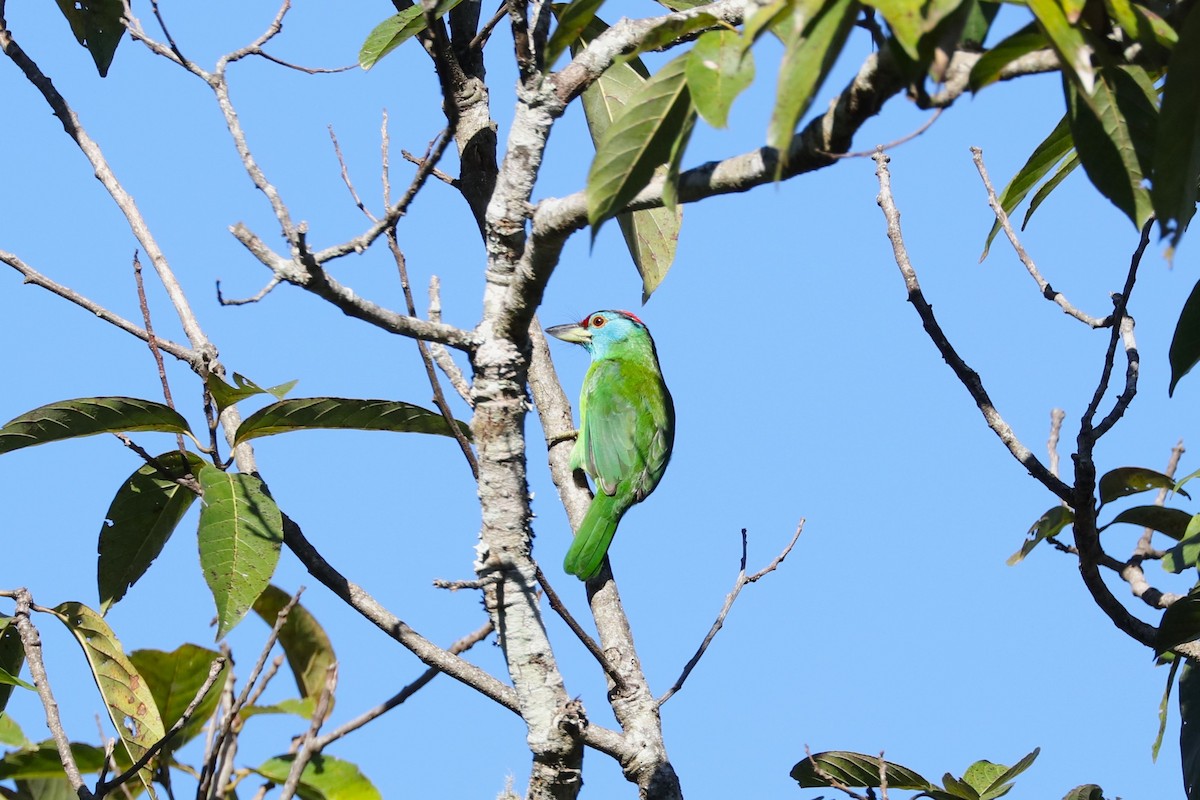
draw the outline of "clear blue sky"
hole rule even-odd
[[[711,624],[736,576],[740,528],[749,529],[751,569],[765,565],[805,517],[805,534],[780,571],[745,591],[707,656],[662,714],[668,748],[688,797],[806,797],[787,776],[806,747],[879,753],[936,779],[982,758],[1010,764],[1038,745],[1043,752],[1013,796],[1054,798],[1087,781],[1125,798],[1181,796],[1175,705],[1159,764],[1149,758],[1166,673],[1093,607],[1072,560],[1043,547],[1015,569],[1003,563],[1053,499],[1005,451],[924,334],[890,254],[871,161],[855,158],[810,176],[687,207],[676,266],[647,306],[615,225],[606,227],[590,252],[585,233],[570,242],[540,310],[544,324],[575,320],[594,308],[636,308],[653,330],[679,416],[674,460],[659,490],[626,518],[611,555],[647,674],[657,693],[669,688]],[[296,396],[387,397],[428,405],[429,392],[414,344],[366,327],[294,288],[281,287],[256,306],[218,307],[214,279],[232,296],[253,295],[270,277],[226,231],[239,220],[279,245],[269,208],[244,175],[207,87],[126,39],[104,81],[51,3],[9,5],[8,25],[77,110],[150,222],[227,366],[265,385],[299,378]],[[1003,242],[976,264],[991,217],[967,148],[980,145],[997,184],[1004,183],[1064,112],[1058,77],[1042,76],[990,88],[950,109],[926,134],[893,152],[893,180],[911,256],[942,324],[1024,443],[1042,455],[1052,407],[1065,408],[1067,444],[1098,376],[1108,333],[1092,333],[1047,302]],[[433,578],[468,579],[479,520],[471,477],[453,443],[411,435],[310,433],[262,440],[256,452],[275,497],[329,559],[427,637],[447,645],[484,621],[477,596],[432,589]],[[444,123],[427,58],[410,44],[369,72],[308,77],[256,59],[231,68],[232,93],[258,159],[319,247],[352,237],[366,226],[343,187],[325,128],[334,125],[361,196],[377,209],[380,109],[390,110],[395,184],[413,174],[397,151],[422,152]],[[0,247],[129,318],[138,318],[128,229],[38,94],[4,60]],[[113,439],[100,437],[17,452],[0,460],[6,534],[0,587],[28,586],[43,606],[74,599],[95,605],[95,540],[113,490],[140,462]],[[387,796],[492,797],[511,774],[522,791],[530,763],[520,719],[442,677],[404,706],[329,751],[357,763]],[[1,419],[62,398],[99,395],[161,396],[146,346],[10,274],[0,274]],[[1100,467],[1163,466],[1176,440],[1192,441],[1200,377],[1187,378],[1168,401],[1166,351],[1178,312],[1197,275],[1193,246],[1186,241],[1171,267],[1152,246],[1132,300],[1143,370],[1138,400],[1096,453]],[[1083,310],[1102,316],[1122,283],[1137,231],[1077,174],[1037,214],[1023,240],[1049,280]],[[212,604],[197,565],[192,512],[151,571],[108,616],[127,649],[212,643]],[[399,229],[420,303],[430,274],[441,276],[446,321],[469,327],[478,319],[485,256],[457,192],[431,182]],[[334,725],[381,701],[420,673],[423,665],[331,597],[285,552],[275,581],[289,591],[308,584],[305,602],[330,632],[343,665]],[[367,32],[391,10],[386,3],[298,4],[270,52],[306,66],[349,65]],[[163,7],[184,52],[203,65],[260,34],[275,11],[269,3]],[[558,570],[570,533],[548,476],[536,417],[529,417],[529,472],[537,513],[535,554],[575,612],[587,615],[582,586]],[[769,114],[778,53],[764,44],[756,86],[734,106],[729,131],[698,127],[685,166],[759,147]],[[102,705],[75,644],[48,618],[40,619],[51,676],[73,738],[95,742]],[[591,148],[578,107],[556,126],[535,200],[581,189]],[[548,618],[568,687],[600,723],[609,725],[602,672],[555,618]],[[384,305],[403,307],[393,268],[383,250],[338,263],[335,276]],[[488,49],[493,109],[504,136],[513,105],[510,42],[502,31]],[[855,140],[858,150],[901,137],[928,118],[898,97]],[[247,766],[285,749],[298,719],[255,718],[240,755]],[[585,797],[629,796],[635,791],[606,756],[587,753]],[[813,108],[822,109],[870,51],[857,33]],[[199,385],[183,368],[171,367],[175,397],[195,427],[202,427]],[[244,677],[266,628],[250,618],[229,637]],[[587,363],[582,350],[553,343],[557,368],[574,397]],[[33,739],[45,733],[32,698],[19,691],[9,709]],[[183,340],[166,300],[150,279],[159,334]],[[1106,532],[1105,544],[1120,558],[1137,538],[1136,530]],[[469,657],[500,674],[500,651],[489,641]],[[605,18],[658,13],[649,3],[603,10]],[[1162,589],[1186,592],[1191,578],[1151,575]],[[1021,10],[1005,6],[1004,28],[1024,24]],[[278,679],[271,695],[288,697],[290,680]],[[146,434],[147,449],[172,447]]]

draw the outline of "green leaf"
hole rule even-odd
[[[1134,11],[1146,25],[1139,24],[1139,33],[1144,43],[1151,39],[1164,49],[1172,50],[1178,41],[1178,34],[1171,24],[1155,13],[1142,5],[1138,4],[1133,6]]]
[[[1036,748],[1010,767],[1005,766],[986,761],[975,762],[964,774],[964,779],[980,793],[980,800],[994,800],[1008,793],[1012,787],[1011,781],[1030,767],[1040,753],[1040,748]]]
[[[726,24],[709,14],[701,13],[686,17],[667,16],[647,30],[637,43],[634,49],[617,57],[617,61],[625,61],[644,53],[665,49],[683,39],[696,33]]]
[[[0,684],[12,686],[18,686],[32,691],[36,690],[34,686],[10,673],[2,668],[0,668]]]
[[[283,648],[302,698],[318,698],[326,685],[328,668],[337,661],[330,639],[324,629],[302,605],[296,604],[290,611],[286,621],[279,631],[278,640]],[[253,604],[254,611],[269,625],[273,626],[279,613],[291,599],[288,593],[271,584]]]
[[[717,128],[726,128],[730,108],[735,98],[753,82],[755,70],[752,52],[741,48],[741,35],[735,31],[720,29],[706,32],[698,38],[690,52],[685,68],[687,83],[697,111],[709,124]]]
[[[1077,154],[1072,153],[1070,157],[1060,165],[1053,176],[1042,185],[1034,195],[1021,223],[1022,230],[1027,226],[1033,214],[1042,203],[1059,184],[1079,166],[1080,162]]]
[[[119,488],[110,505],[99,535],[97,576],[100,601],[100,614],[105,614],[148,569],[196,498],[195,493],[159,472],[154,466],[146,464],[133,473]],[[198,472],[204,462],[192,453],[183,454],[176,450],[158,456],[155,460],[175,478]]]
[[[1172,50],[1163,89],[1161,114],[1154,151],[1152,196],[1156,215],[1164,233],[1169,235],[1172,249],[1177,246],[1195,211],[1200,170],[1200,108],[1196,88],[1200,83],[1200,14],[1188,14],[1183,21],[1178,45]]]
[[[1175,481],[1170,477],[1152,470],[1138,467],[1125,467],[1111,470],[1099,479],[1099,492],[1102,505],[1122,497],[1151,490],[1164,488],[1170,491],[1176,491],[1185,497],[1191,498],[1184,491],[1175,489]]]
[[[441,414],[412,404],[396,401],[324,397],[284,400],[268,405],[243,420],[236,433],[235,445],[255,438],[300,430],[341,429],[424,433],[451,436],[451,429]],[[470,428],[466,423],[456,422],[461,432],[470,439]]]
[[[1181,539],[1179,544],[1166,551],[1160,563],[1165,571],[1176,574],[1187,568],[1195,566],[1200,558],[1200,513],[1191,517]]]
[[[1184,663],[1180,677],[1178,694],[1181,719],[1180,745],[1184,787],[1188,800],[1194,800],[1200,793],[1200,678],[1192,661],[1188,659]]]
[[[42,778],[55,778],[64,776],[64,770],[55,744],[51,739],[37,744],[35,749],[24,749],[5,753],[0,760],[0,780],[30,780]],[[103,749],[85,744],[71,743],[70,748],[78,767],[82,773],[98,773],[104,765],[105,757]],[[124,770],[132,765],[124,749],[116,749],[113,753],[119,770]]]
[[[3,744],[20,748],[31,747],[32,745],[19,726],[7,713],[0,712],[0,744]]]
[[[687,62],[687,53],[669,62],[632,94],[600,138],[587,182],[588,215],[594,237],[603,222],[616,214],[649,182],[656,168],[666,163],[692,109],[684,70]]]
[[[1025,558],[1039,543],[1047,538],[1055,536],[1065,527],[1074,521],[1074,515],[1072,509],[1059,505],[1051,508],[1040,517],[1029,530],[1026,540],[1019,551],[1011,556],[1006,563],[1010,566],[1014,566]]]
[[[937,800],[948,800],[952,798],[956,800],[980,800],[979,793],[969,784],[955,777],[947,772],[943,777],[943,784],[945,791],[934,793]]]
[[[361,773],[356,765],[327,755],[317,755],[304,767],[297,793],[304,800],[381,800],[382,796],[366,777]],[[285,782],[294,759],[294,755],[284,755],[267,760],[254,771],[271,782],[281,785]]]
[[[1095,784],[1085,784],[1074,788],[1064,796],[1063,800],[1104,800],[1102,788]]]
[[[780,170],[785,164],[796,127],[841,51],[858,13],[859,5],[857,0],[795,0],[790,21],[791,29],[784,42],[785,51],[782,57],[775,105],[768,128],[767,145],[778,150]]]
[[[561,54],[579,39],[592,21],[604,0],[573,0],[565,5],[556,4],[553,9],[557,24],[546,45],[544,52],[544,69],[550,70]]]
[[[1146,87],[1132,68],[1106,68],[1097,73],[1093,91],[1089,98],[1074,82],[1064,79],[1064,90],[1068,98],[1068,114],[1074,143],[1082,164],[1094,186],[1140,228],[1152,214],[1150,195],[1143,181],[1149,173],[1157,116],[1152,85],[1148,96]]]
[[[1109,15],[1125,32],[1130,37],[1137,38],[1140,28],[1139,19],[1130,0],[1104,0],[1104,5]]]
[[[129,659],[148,685],[161,719],[167,724],[172,726],[179,720],[206,680],[212,664],[221,654],[192,644],[185,644],[171,652],[148,649],[135,651],[129,654]],[[173,751],[201,733],[218,705],[229,667],[226,661],[218,676],[183,728],[172,740],[168,748]]]
[[[617,219],[631,256],[643,280],[643,294],[646,298],[658,286],[673,263],[682,219],[682,209],[655,208],[617,214]],[[585,90],[582,96],[582,104],[593,142],[599,142],[615,118],[648,79],[649,74],[640,60],[636,58],[622,63],[615,63]],[[571,46],[573,53],[608,28],[601,20],[593,20],[585,29],[579,40]]]
[[[275,503],[265,492],[261,480],[252,475],[225,472],[205,464],[199,475],[204,495],[198,534],[201,567],[216,604],[218,620],[217,640],[223,638],[244,616],[267,586],[278,562],[283,536],[282,515]]]
[[[97,397],[63,401],[42,406],[12,419],[0,429],[0,454],[50,442],[105,433],[156,431],[172,433],[191,433],[186,420],[169,407],[152,401],[123,397]]]
[[[118,639],[101,616],[81,603],[65,602],[50,611],[67,626],[82,647],[111,719],[132,762],[142,757],[150,747],[164,737],[165,729],[149,687],[125,654]],[[152,781],[154,772],[152,763],[139,771],[139,777],[150,795],[154,796]]]
[[[1155,739],[1152,745],[1152,761],[1156,762],[1166,730],[1170,697],[1172,688],[1180,665],[1183,659],[1174,658],[1171,661],[1164,689],[1159,708],[1159,724]]]
[[[1189,594],[1178,599],[1166,609],[1160,621],[1155,641],[1155,650],[1160,653],[1167,651],[1180,644],[1200,637],[1200,593],[1194,588]]]
[[[289,714],[298,716],[304,719],[311,719],[316,705],[316,698],[309,697],[304,699],[294,698],[289,698],[275,704],[264,706],[260,705],[246,706],[238,713],[244,720],[254,716],[263,715]]]
[[[1125,523],[1149,528],[1162,533],[1177,541],[1181,541],[1193,517],[1185,511],[1177,509],[1151,505],[1152,506],[1138,506],[1123,510],[1104,528],[1117,523]]]
[[[8,796],[13,800],[77,800],[77,795],[71,787],[70,781],[64,776],[56,778],[39,778],[16,781],[16,792]]]
[[[10,616],[0,615],[0,671],[12,678],[19,676],[24,660],[24,649],[17,629]],[[0,682],[0,713],[5,709],[12,692],[12,688],[15,684]]]
[[[1064,8],[1062,0],[1028,0],[1028,5],[1040,27],[1057,53],[1063,66],[1064,77],[1070,79],[1070,83],[1089,95],[1093,89],[1095,76],[1091,61],[1092,50],[1082,31],[1071,23]]]
[[[231,386],[212,372],[206,378],[206,385],[216,404],[219,412],[230,406],[250,397],[261,394],[270,394],[281,401],[299,381],[293,380],[265,389],[246,378],[240,374],[235,372],[233,376],[236,385]]]
[[[1169,359],[1171,367],[1171,378],[1168,393],[1171,397],[1180,379],[1190,371],[1200,359],[1200,282],[1196,282],[1180,313],[1169,350]]]
[[[106,76],[125,30],[122,20],[124,10],[122,0],[57,0],[57,4],[66,18],[77,41],[89,51],[101,77]]]
[[[1010,215],[1034,186],[1070,152],[1073,146],[1068,119],[1065,115],[1046,138],[1037,146],[1024,165],[1008,183],[997,198],[1006,214]],[[981,263],[987,256],[992,242],[1002,227],[997,219],[993,224],[985,242],[985,246],[979,259]]]
[[[367,70],[373,67],[379,60],[409,39],[425,30],[426,20],[421,3],[419,2],[386,19],[375,27],[368,36],[361,47],[358,60],[361,68]],[[439,19],[459,4],[463,0],[439,0],[432,15]]]
[[[998,81],[1001,73],[1006,66],[1024,55],[1048,47],[1047,37],[1035,23],[1030,23],[1009,36],[982,54],[971,71],[969,78],[971,92],[977,92],[986,86]]]
[[[865,5],[874,6],[883,17],[895,39],[909,58],[915,62],[922,62],[922,38],[962,4],[961,0],[866,0]]]
[[[880,761],[878,757],[845,751],[828,751],[812,755],[796,764],[789,775],[803,788],[812,788],[832,785],[826,775],[850,787],[879,787]],[[885,775],[890,789],[923,791],[932,788],[932,784],[918,773],[900,765],[885,761]]]

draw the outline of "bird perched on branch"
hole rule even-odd
[[[556,338],[583,346],[592,358],[580,393],[580,431],[570,457],[571,470],[582,468],[594,480],[596,492],[563,563],[566,571],[586,581],[598,573],[621,518],[631,506],[645,499],[657,486],[670,459],[673,445],[675,417],[672,399],[662,377],[653,340],[645,324],[635,315],[626,311],[604,310],[592,313],[579,323],[553,326],[545,331]]]

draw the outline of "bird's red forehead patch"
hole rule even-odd
[[[615,310],[607,313],[615,313],[641,325],[645,326],[641,319],[631,312],[623,310]],[[597,318],[597,314],[593,313],[582,320],[579,324],[582,328],[598,327],[600,323],[592,323]]]

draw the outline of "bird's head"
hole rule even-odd
[[[627,311],[613,310],[602,310],[591,313],[580,322],[553,326],[546,329],[547,333],[561,340],[582,345],[595,357],[603,357],[610,348],[632,340],[649,339],[649,333],[644,323],[635,315]]]

